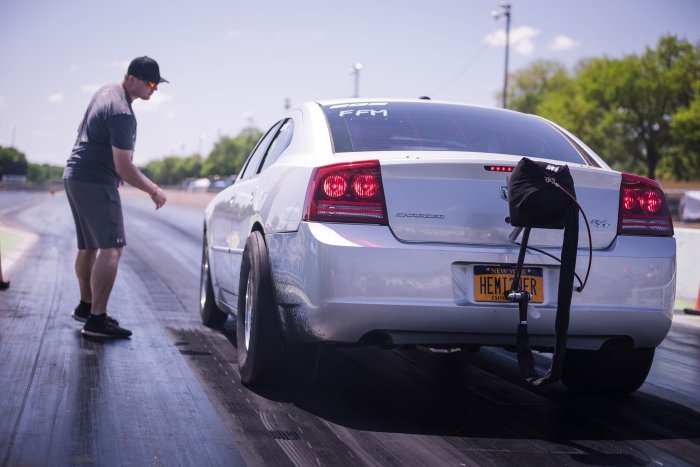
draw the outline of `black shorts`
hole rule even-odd
[[[110,185],[85,182],[72,179],[64,179],[64,186],[74,219],[76,227],[78,249],[96,249],[122,247],[126,245],[124,226],[120,196],[117,187]]]

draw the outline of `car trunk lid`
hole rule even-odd
[[[520,157],[470,153],[467,159],[464,153],[422,153],[381,160],[381,172],[389,224],[394,235],[403,242],[490,245],[512,244],[508,239],[514,228],[508,223],[507,180],[510,172],[501,171],[516,165]],[[589,220],[593,248],[600,249],[608,247],[616,236],[619,205],[620,173],[574,164],[568,164],[574,179],[577,198]],[[530,238],[530,246],[561,247],[563,230],[533,229]],[[580,224],[579,247],[588,247],[588,241],[585,224],[582,218]]]

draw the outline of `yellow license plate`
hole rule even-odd
[[[476,301],[483,302],[510,302],[505,296],[505,292],[511,289],[511,285],[515,271],[515,267],[505,266],[478,265],[474,267],[474,296]],[[531,294],[530,302],[535,303],[544,303],[544,287],[543,272],[542,268],[536,267],[524,267],[521,279],[522,289]]]

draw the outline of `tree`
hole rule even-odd
[[[33,183],[40,184],[62,184],[62,179],[64,167],[58,166],[52,166],[48,164],[39,164],[29,163],[28,168],[28,180]]]
[[[541,115],[563,125],[578,135],[619,169],[635,172],[645,172],[648,177],[655,178],[659,175],[683,179],[697,177],[700,164],[700,147],[697,143],[700,122],[697,105],[700,75],[700,45],[693,45],[674,36],[663,36],[655,49],[648,48],[641,56],[631,55],[620,59],[598,58],[580,62],[574,75],[570,80],[564,79],[561,70],[552,65],[545,67],[539,62],[517,73],[514,83],[512,108]]]
[[[12,147],[4,147],[0,146],[0,180],[6,179],[9,176],[14,176],[18,175],[23,176],[27,174],[27,162],[26,157],[23,153]]]
[[[510,107],[526,113],[535,113],[538,108],[546,97],[551,94],[559,91],[568,86],[571,80],[563,64],[559,62],[550,60],[541,60],[534,63],[513,75],[514,82],[508,90]]]
[[[700,150],[700,80],[696,80],[694,84],[694,97],[688,108],[676,112],[671,121],[671,136],[675,143],[675,150],[672,158],[669,158],[670,164],[669,170],[680,180],[696,180],[700,179],[700,156],[697,154]]]
[[[151,161],[142,168],[155,182],[164,185],[177,185],[187,178],[208,177],[218,175],[234,175],[239,172],[243,164],[262,134],[257,128],[249,127],[242,130],[240,134],[234,138],[224,136],[220,138],[205,161],[199,154],[193,154],[187,157],[169,156],[159,160]]]
[[[152,161],[145,165],[143,169],[156,183],[164,185],[176,185],[186,178],[199,177],[202,165],[202,157],[198,154],[193,154],[187,157],[169,156],[159,160]]]
[[[661,37],[656,49],[649,49],[640,57],[628,57],[622,62],[626,66],[618,68],[618,72],[610,83],[611,87],[609,101],[615,108],[609,108],[610,120],[617,125],[626,143],[625,148],[632,159],[642,165],[646,166],[648,178],[656,178],[659,167],[672,167],[674,164],[662,164],[662,159],[674,153],[674,143],[671,133],[671,123],[676,113],[689,107],[693,98],[693,83],[700,78],[700,47],[692,45],[673,36]],[[680,173],[663,173],[664,176],[681,175]]]
[[[18,163],[27,163],[26,155],[13,147],[6,147],[0,146],[0,165],[7,162]]]
[[[224,175],[233,175],[238,174],[243,164],[262,134],[258,129],[251,127],[246,127],[236,137],[232,138],[224,136],[220,138],[204,163],[201,172],[201,176]]]

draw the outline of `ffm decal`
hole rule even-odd
[[[348,110],[341,110],[338,116],[343,117],[347,115],[356,116],[368,115],[369,116],[377,116],[388,117],[388,111],[385,109],[380,110],[370,109]]]

